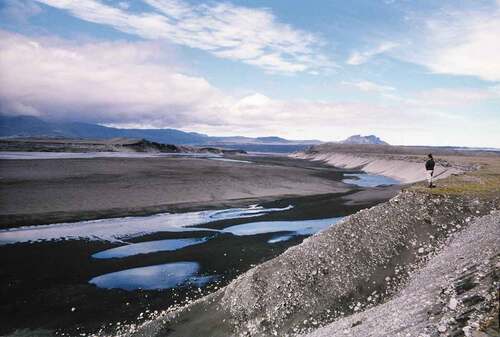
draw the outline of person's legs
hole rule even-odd
[[[433,177],[433,171],[431,170],[427,170],[427,176],[428,186],[430,189],[433,185],[432,179]]]

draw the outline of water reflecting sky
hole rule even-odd
[[[108,289],[117,288],[127,290],[143,289],[144,290],[153,290],[173,288],[181,286],[193,285],[199,287],[213,280],[217,276],[196,276],[199,269],[199,264],[195,262],[177,262],[136,268],[106,274],[92,278],[89,283],[94,284],[99,287]]]
[[[173,239],[159,240],[128,244],[126,245],[106,250],[93,254],[92,257],[97,259],[120,258],[149,253],[167,251],[172,251],[203,243],[210,239],[210,237],[205,237],[201,238]]]
[[[223,220],[238,219],[263,216],[272,212],[280,212],[290,210],[292,206],[277,208],[265,208],[260,206],[252,205],[250,207],[180,213],[166,213],[140,217],[133,217],[115,218],[37,226],[29,226],[0,230],[0,245],[24,242],[30,242],[54,240],[73,239],[99,240],[113,242],[120,242],[132,238],[160,232],[177,232],[210,231],[217,232],[217,230],[192,226]]]
[[[376,175],[364,173],[344,173],[344,176],[349,178],[341,180],[345,183],[351,184],[362,187],[372,187],[393,185],[401,184],[398,180],[388,177],[380,175]]]

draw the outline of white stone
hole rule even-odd
[[[472,328],[470,326],[466,326],[462,329],[466,337],[471,337],[472,335],[472,330],[471,332]]]
[[[452,310],[456,310],[458,304],[458,300],[454,297],[452,297],[449,302],[448,305],[448,307]]]

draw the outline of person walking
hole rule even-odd
[[[428,159],[425,164],[425,166],[427,174],[427,178],[429,185],[429,186],[427,187],[432,188],[437,186],[433,185],[433,179],[435,163],[434,159],[432,154],[428,154]]]

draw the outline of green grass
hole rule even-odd
[[[431,194],[464,195],[472,195],[483,196],[500,195],[500,158],[483,157],[481,158],[469,158],[460,160],[471,163],[473,161],[481,166],[478,170],[455,176],[451,176],[445,179],[438,180],[435,182],[438,187],[429,189],[426,183],[418,183],[410,187],[409,190],[414,190],[424,192]]]

